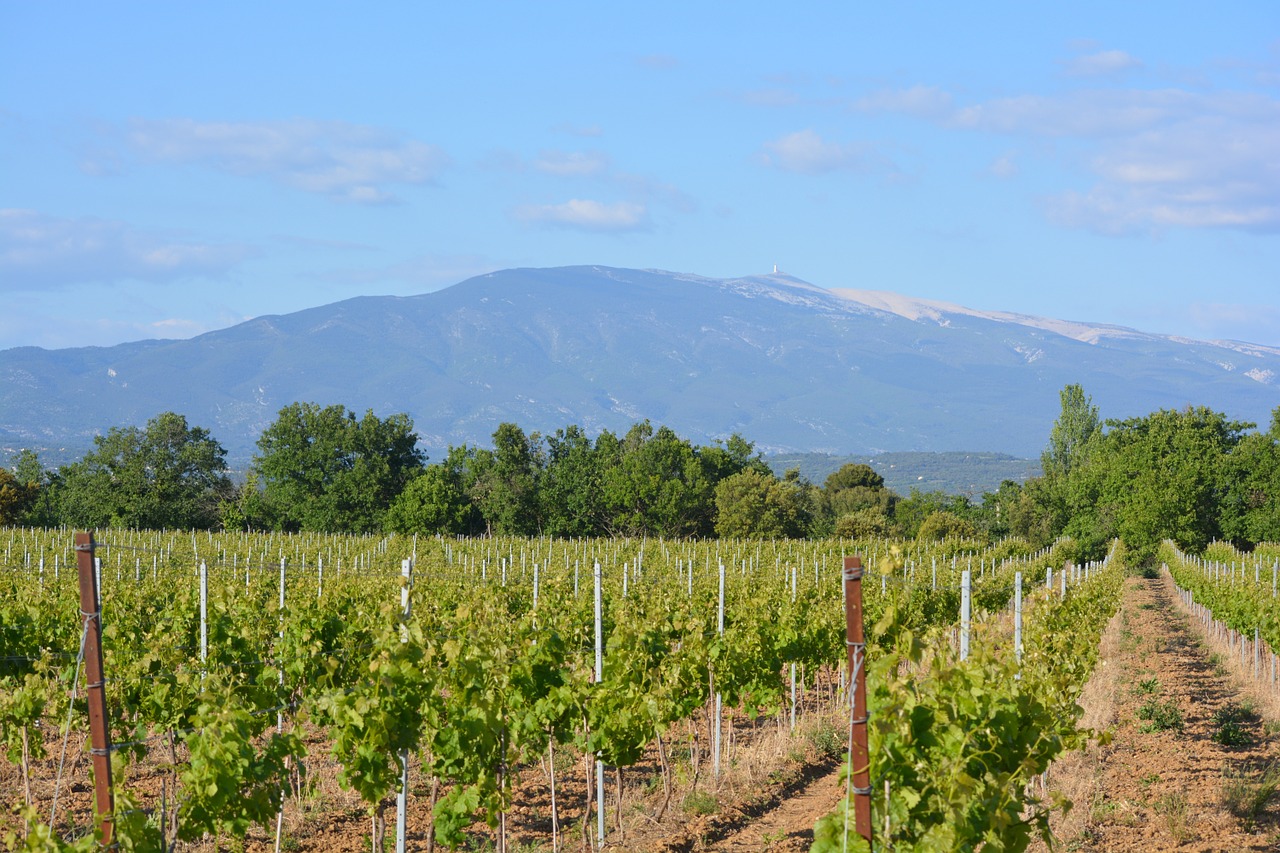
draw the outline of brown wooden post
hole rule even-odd
[[[110,753],[110,733],[107,721],[101,642],[101,613],[95,571],[96,546],[91,533],[76,533],[75,538],[81,607],[84,635],[84,654],[86,670],[86,695],[89,714],[92,762],[94,779],[97,819],[100,827],[102,847],[113,844],[113,798]]]
[[[849,763],[850,794],[853,800],[855,831],[870,844],[872,840],[871,796],[867,723],[868,717],[866,678],[866,657],[863,621],[862,581],[863,571],[860,556],[844,557],[843,578],[845,586],[845,602],[847,661],[852,700],[851,719],[851,744]]]

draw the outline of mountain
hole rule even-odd
[[[549,431],[575,422],[589,431],[625,429],[645,417],[701,444],[739,432],[767,452],[991,451],[1034,457],[1044,448],[1064,384],[1081,383],[1106,417],[1128,417],[1194,403],[1264,424],[1280,401],[1280,349],[1234,342],[1201,342],[1106,326],[973,310],[879,291],[827,290],[782,274],[729,279],[599,267],[507,270],[479,276],[440,291],[412,297],[361,297],[281,316],[266,316],[191,339],[56,350],[17,348],[0,351],[0,447],[65,448],[79,456],[109,426],[141,423],[170,409],[211,430],[237,460],[251,455],[256,437],[290,402],[341,403],[356,411],[409,412],[429,451],[464,442],[485,445],[497,424],[512,420],[527,430]]]

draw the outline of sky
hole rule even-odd
[[[1274,2],[934,3],[666,3],[224,3],[0,3],[0,300],[0,348],[105,345],[147,338],[178,338],[361,295],[409,295],[433,291],[494,269],[590,264],[731,277],[780,270],[820,286],[890,291],[979,309],[1128,326],[1149,332],[1280,345],[1280,5]]]

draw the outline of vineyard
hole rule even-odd
[[[1104,563],[1074,566],[1068,540],[1037,553],[1018,542],[775,541],[620,539],[435,538],[102,530],[96,534],[96,567],[115,804],[106,824],[121,850],[331,849],[337,786],[362,802],[364,845],[512,849],[673,848],[690,816],[714,810],[770,738],[788,744],[796,762],[832,767],[844,761],[850,723],[841,565],[846,555],[863,556],[870,753],[870,795],[876,849],[1020,849],[1047,830],[1053,803],[1037,794],[1051,761],[1086,742],[1076,701],[1096,661],[1098,636],[1118,605],[1125,555],[1118,544]],[[16,804],[4,827],[10,848],[39,850],[96,848],[83,646],[85,636],[71,531],[6,528],[0,565],[0,722],[6,759],[4,798]],[[861,849],[850,810],[840,804],[815,827],[814,849]]]

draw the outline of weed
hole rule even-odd
[[[684,798],[683,807],[686,813],[694,815],[706,815],[715,813],[719,807],[717,798],[708,792],[692,791]]]
[[[1157,677],[1153,676],[1139,682],[1135,691],[1141,695],[1151,695],[1159,692],[1160,688],[1160,683]]]
[[[1246,829],[1251,831],[1258,817],[1280,788],[1280,764],[1274,763],[1261,770],[1234,769],[1229,766],[1225,769],[1221,801],[1224,807],[1243,822]]]
[[[1175,731],[1181,733],[1184,727],[1184,721],[1181,713],[1177,706],[1171,702],[1161,702],[1150,700],[1142,705],[1137,712],[1138,719],[1146,721],[1139,729],[1144,732]]]
[[[1162,797],[1155,803],[1154,810],[1165,818],[1166,825],[1171,835],[1180,842],[1189,840],[1191,836],[1186,823],[1187,819],[1187,803],[1185,795],[1178,793],[1173,793]]]
[[[1242,707],[1231,702],[1215,711],[1211,719],[1214,730],[1211,736],[1212,740],[1224,746],[1233,747],[1247,746],[1252,742],[1252,738],[1240,723],[1256,716]]]
[[[1161,777],[1158,773],[1153,772],[1144,776],[1140,779],[1140,783],[1144,788],[1148,788],[1152,785],[1162,780]]]
[[[806,738],[814,750],[821,756],[833,758],[838,757],[845,752],[845,736],[831,720],[825,718],[820,720],[806,732]]]

